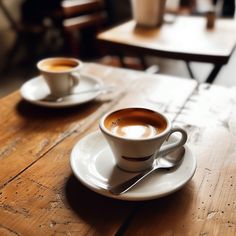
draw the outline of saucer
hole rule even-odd
[[[73,173],[83,185],[95,192],[108,197],[122,200],[133,201],[137,201],[155,199],[168,195],[176,191],[182,187],[191,179],[195,172],[196,168],[196,160],[187,144],[185,147],[185,153],[181,165],[171,170],[158,170],[151,174],[127,192],[120,195],[114,195],[107,190],[108,186],[112,186],[122,182],[132,177],[137,174],[124,171],[117,167],[112,153],[105,139],[100,131],[97,131],[86,136],[74,145],[71,155],[70,162]]]
[[[20,90],[21,96],[27,101],[33,104],[48,107],[67,107],[82,104],[90,101],[96,98],[101,93],[100,91],[75,95],[67,97],[63,101],[57,102],[40,100],[51,94],[48,87],[42,76],[38,76],[38,77],[33,78],[23,84]],[[89,75],[81,75],[79,85],[73,88],[74,93],[100,87],[102,86],[102,82],[97,78],[93,77]]]

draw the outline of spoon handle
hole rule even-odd
[[[84,90],[72,93],[72,94],[64,96],[65,97],[55,97],[51,95],[49,95],[39,100],[42,100],[40,101],[55,102],[60,102],[64,100],[72,97],[76,97],[76,96],[88,93],[97,92],[104,92],[104,91],[108,92],[114,90],[115,87],[113,86],[102,86],[104,87],[93,88],[86,90]]]
[[[108,188],[109,192],[110,192],[115,195],[119,195],[124,193],[126,192],[134,186],[148,175],[159,168],[159,166],[152,167],[152,168],[138,174],[132,178],[122,183]]]
[[[81,91],[72,93],[70,96],[83,94],[84,93],[96,92],[109,91],[114,89],[116,87],[112,86],[105,86],[103,87],[94,88],[87,90]]]

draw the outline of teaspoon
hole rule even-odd
[[[185,152],[185,148],[182,146],[176,150],[164,156],[158,157],[155,161],[154,166],[149,169],[140,173],[128,180],[120,184],[113,186],[108,187],[109,192],[110,192],[115,195],[119,195],[124,193],[131,189],[133,187],[143,179],[147,176],[153,172],[158,169],[161,169],[172,168],[180,164],[183,158]]]
[[[79,95],[88,93],[103,92],[108,92],[114,90],[115,87],[113,86],[102,86],[104,87],[95,88],[82,91],[76,92],[72,94],[61,97],[56,97],[50,94],[45,97],[41,99],[40,100],[40,101],[55,102],[60,102],[69,98],[74,97]]]

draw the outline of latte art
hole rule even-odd
[[[112,129],[111,127],[111,133],[113,133],[115,135],[127,138],[137,139],[142,138],[150,138],[154,136],[158,133],[156,128],[149,124],[137,124],[135,125],[116,126],[115,125]]]
[[[105,119],[104,124],[111,134],[121,137],[131,139],[146,139],[154,137],[162,132],[166,129],[167,125],[166,120],[159,114],[146,109],[141,109],[132,108],[115,112],[111,114]]]

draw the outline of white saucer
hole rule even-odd
[[[38,76],[38,77],[33,78],[23,84],[20,90],[20,92],[23,98],[29,102],[34,104],[37,105],[48,107],[67,107],[82,104],[90,101],[96,98],[101,92],[96,92],[86,93],[78,95],[75,95],[68,97],[62,101],[58,102],[45,101],[41,100],[45,97],[50,94],[49,88],[48,87],[42,76]],[[79,85],[74,88],[74,92],[76,92],[83,91],[102,86],[102,82],[97,78],[95,78],[89,75],[81,75],[80,77],[80,81]]]
[[[74,147],[72,151],[70,161],[72,170],[75,175],[85,186],[94,191],[105,196],[117,199],[133,201],[148,200],[162,197],[176,191],[182,187],[191,179],[195,172],[196,168],[196,160],[188,146],[185,144],[185,153],[181,165],[173,170],[160,170],[153,173],[127,192],[121,195],[113,195],[107,190],[107,186],[117,184],[137,174],[135,174],[123,171],[116,166],[114,160],[113,155],[103,136],[100,131],[92,133],[80,140]]]

